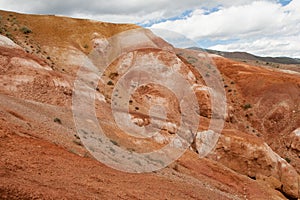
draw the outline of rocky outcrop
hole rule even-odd
[[[292,149],[299,157],[300,155],[300,128],[299,128],[295,130],[290,134],[290,135],[287,141],[287,146],[286,144],[287,148],[288,148]]]
[[[214,151],[208,155],[209,158],[223,164],[231,169],[256,180],[263,180],[272,187],[283,192],[287,196],[291,198],[299,198],[299,176],[296,170],[277,154],[265,143],[260,139],[235,130],[224,130],[222,135],[221,135]],[[203,140],[205,134],[207,138],[213,138],[214,133],[212,132],[198,132],[196,139],[196,147],[199,152],[202,148],[207,148],[207,139]]]

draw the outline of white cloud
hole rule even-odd
[[[176,47],[181,48],[185,48],[198,46],[197,42],[194,41],[186,37],[185,35],[181,34],[171,31],[169,31],[165,29],[158,29],[152,28],[151,30],[154,34],[158,35],[163,38],[168,42],[172,44],[176,44]]]
[[[300,53],[299,49],[300,43],[300,0],[293,0],[289,5],[285,6],[275,2],[259,1],[250,2],[247,4],[220,8],[218,11],[206,14],[204,9],[197,9],[189,16],[184,19],[180,19],[173,21],[168,21],[152,25],[152,28],[158,28],[165,29],[187,35],[190,38],[196,40],[235,40],[235,42],[228,44],[211,46],[212,49],[231,51],[248,51],[260,55],[283,56],[287,56],[300,57]]]
[[[212,8],[221,5],[225,7],[233,5],[242,5],[248,2],[247,0],[225,0],[221,1],[217,0],[184,0],[186,1],[178,0],[148,0],[144,1],[136,0],[94,0],[85,0],[84,2],[81,0],[53,0],[49,1],[43,0],[0,0],[0,9],[29,13],[44,14],[55,14],[79,17],[85,16],[94,19],[99,19],[105,21],[136,23],[142,23],[146,21],[164,19],[177,16],[188,10],[192,10],[203,7],[208,8]],[[268,0],[272,2],[276,0]]]
[[[240,6],[234,6],[217,11],[210,14],[205,14],[205,10],[197,9],[187,18],[174,21],[168,21],[153,25],[152,28],[161,28],[170,30],[184,34],[193,39],[205,38],[216,39],[226,39],[230,38],[234,35],[236,37],[247,37],[252,34],[256,35],[261,32],[267,33],[269,34],[273,32],[272,28],[277,28],[283,25],[283,20],[286,14],[280,10],[282,6],[273,3],[260,1],[262,2],[252,2],[251,4]]]
[[[183,40],[181,35],[184,35],[196,41],[202,40],[225,41],[230,41],[219,45],[215,44],[209,47],[221,50],[240,50],[247,51],[261,55],[276,55],[295,56],[300,57],[298,51],[300,32],[300,0],[294,0],[286,6],[282,6],[279,2],[286,2],[289,0],[260,0],[256,1],[240,0],[150,0],[143,1],[137,0],[128,0],[124,1],[116,0],[88,0],[84,1],[78,0],[53,0],[49,1],[43,0],[0,0],[0,9],[9,10],[26,13],[45,14],[56,14],[82,18],[88,18],[103,21],[119,23],[137,23],[141,24],[150,23],[155,23],[152,28],[166,29],[170,31],[163,35],[181,46],[192,44],[190,40]],[[187,11],[192,11],[189,15],[179,19],[178,16]],[[170,30],[181,34],[171,34]],[[220,9],[212,12],[211,9]],[[173,21],[177,16],[178,20]]]
[[[209,48],[222,51],[243,51],[251,53],[262,56],[273,56],[277,57],[284,56],[288,56],[296,58],[300,58],[300,37],[296,36],[291,36],[293,37],[288,36],[290,37],[286,37],[266,38],[268,37],[252,40],[252,39],[240,41],[235,43],[223,45],[216,45]]]

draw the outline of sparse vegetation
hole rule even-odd
[[[12,39],[12,34],[11,33],[7,31],[5,34],[5,36],[11,39]]]
[[[76,139],[80,139],[80,137],[78,135],[74,134],[74,136]]]
[[[57,123],[62,124],[61,120],[58,118],[54,118],[54,122]]]
[[[118,142],[114,141],[115,140],[110,140],[112,144],[117,145],[115,146],[119,146]]]
[[[114,73],[110,73],[109,77],[110,79],[114,79],[114,78],[119,76],[120,75],[116,72],[112,72]]]
[[[18,24],[18,20],[17,22],[16,18],[13,18],[12,23],[14,25]]]
[[[23,34],[27,34],[32,33],[32,30],[25,26],[23,26],[20,30]]]
[[[251,104],[248,103],[243,106],[244,110],[246,110],[252,108]]]
[[[76,151],[74,149],[70,149],[69,152],[73,154],[78,155]]]
[[[177,168],[179,168],[177,163],[176,162],[173,168],[175,171],[176,171],[180,170]]]
[[[111,146],[110,149],[110,150],[112,153],[116,153],[115,148],[114,150]]]
[[[133,148],[128,148],[126,149],[130,152],[134,152],[137,151]]]
[[[73,144],[74,143],[79,146],[83,146],[80,140],[73,140]]]
[[[109,82],[106,84],[111,86],[115,84],[110,80],[111,81],[107,81]]]
[[[85,158],[86,158],[90,157],[88,152],[85,152],[83,156]]]
[[[256,135],[257,137],[261,137],[263,136],[259,133],[257,133]]]
[[[148,61],[142,58],[147,57],[152,65],[150,53],[162,63],[181,63],[178,73],[186,78],[194,78],[190,85],[196,94],[195,101],[190,110],[195,113],[195,118],[183,113],[182,101],[188,98],[184,89],[175,84],[173,89],[181,90],[179,95],[183,97],[178,99],[171,89],[155,83],[142,83],[132,84],[133,93],[126,100],[122,95],[127,90],[114,88],[123,74],[119,67],[130,59],[126,52],[105,70],[94,70],[94,76],[101,75],[101,82],[88,78],[83,82],[100,98],[94,103],[96,123],[86,118],[83,126],[73,127],[73,119],[66,116],[72,112],[63,108],[81,106],[72,104],[72,89],[74,84],[66,84],[76,78],[77,67],[72,67],[75,61],[79,66],[83,58],[74,61],[65,57],[74,56],[75,50],[85,55],[94,48],[90,38],[96,38],[95,42],[102,46],[101,38],[111,36],[127,29],[130,25],[122,26],[84,20],[65,19],[47,16],[34,18],[17,14],[18,24],[12,25],[14,17],[7,21],[8,14],[2,11],[4,17],[0,25],[3,35],[10,32],[15,41],[24,51],[4,44],[1,53],[3,64],[0,70],[5,76],[2,85],[4,95],[2,99],[6,106],[1,115],[0,125],[3,130],[3,144],[0,149],[9,152],[1,155],[5,170],[14,174],[6,178],[4,185],[17,186],[7,192],[13,198],[31,197],[35,198],[53,196],[51,188],[60,187],[65,183],[65,191],[59,198],[95,196],[99,195],[99,186],[105,187],[105,197],[112,198],[121,192],[121,196],[142,198],[147,188],[151,188],[153,198],[159,199],[167,189],[169,198],[195,198],[200,197],[221,199],[227,196],[234,198],[255,198],[268,199],[268,197],[289,198],[285,190],[298,181],[295,171],[299,170],[297,152],[291,147],[298,142],[292,140],[297,134],[298,121],[297,90],[300,86],[297,76],[282,72],[269,70],[275,63],[263,67],[265,61],[260,61],[261,67],[253,67],[254,60],[249,60],[247,66],[221,57],[210,58],[216,62],[216,66],[207,64],[201,56],[187,59],[190,50],[182,50],[186,54],[178,60],[172,53],[149,48],[144,51],[133,51],[132,60],[127,67],[131,69]],[[141,127],[151,123],[158,132],[143,139],[126,136],[121,128],[118,128],[111,112],[111,105],[128,105],[129,119],[134,126]],[[226,128],[210,159],[195,159],[201,155],[206,139],[215,139],[216,133],[208,127],[212,119]],[[162,170],[139,175],[139,177],[113,170],[98,162],[94,157],[104,152],[113,162],[124,159],[125,165],[116,167],[136,173],[143,169],[143,165]],[[160,152],[173,156],[183,148],[188,148],[183,158],[170,164],[165,158],[150,153],[166,145],[171,147]],[[28,102],[23,101],[22,97],[53,105],[44,113],[39,112],[39,106],[27,106]],[[227,97],[228,109],[222,109],[221,105],[216,105],[217,109],[212,109],[212,97]],[[157,118],[151,121],[151,106],[164,105],[165,109],[162,116],[158,113]],[[210,90],[208,82],[218,84],[225,93],[213,95],[219,91]],[[103,128],[106,138],[100,137],[93,125]],[[202,123],[194,129],[189,122],[194,119],[199,119]],[[26,25],[34,32],[26,35],[20,28]],[[190,62],[199,58],[197,62],[201,68],[198,72]],[[138,183],[143,190],[133,193],[131,189]],[[271,157],[279,151],[283,159],[275,160]],[[187,191],[179,189],[187,182],[191,188]],[[203,175],[197,176],[200,170],[209,176],[202,181]],[[117,41],[111,44],[111,48],[123,46]],[[175,132],[182,127],[181,137],[176,138]],[[39,187],[35,184],[48,180],[47,185]],[[76,28],[83,26],[85,30],[73,33]],[[258,99],[267,100],[267,103],[256,104]],[[234,189],[227,189],[234,179]],[[276,104],[270,113],[270,105],[273,101]],[[36,189],[42,191],[37,194],[29,194]],[[143,78],[143,74],[136,74],[135,79]],[[20,111],[11,105],[19,103]],[[33,109],[32,114],[26,115],[27,109]],[[132,41],[135,35],[128,37],[128,44]],[[127,155],[117,154],[122,150],[126,151]],[[283,161],[286,165],[283,171],[280,167]],[[9,96],[14,96],[13,103],[9,102]],[[126,163],[133,164],[133,168],[127,168]],[[261,83],[266,83],[266,87],[257,87]],[[20,118],[10,112],[19,112]],[[187,124],[183,122],[182,117],[187,118]],[[142,155],[140,159],[135,159],[136,155]],[[284,100],[286,105],[277,104]],[[21,133],[15,137],[12,132]],[[21,186],[26,179],[26,187]],[[295,66],[282,66],[287,69]],[[149,39],[156,43],[155,37]],[[290,86],[293,90],[285,91]],[[290,96],[292,101],[285,101]],[[49,38],[49,34],[57,36]],[[51,119],[45,123],[47,117]],[[49,92],[43,93],[48,88]]]

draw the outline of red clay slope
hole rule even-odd
[[[228,112],[224,128],[215,149],[205,158],[200,158],[196,150],[201,148],[201,131],[206,130],[209,122],[214,116],[211,112],[210,89],[205,86],[205,81],[193,67],[193,63],[204,58],[198,52],[189,50],[177,50],[150,32],[139,29],[134,25],[120,25],[50,16],[33,16],[1,11],[1,29],[4,36],[0,36],[0,152],[0,199],[274,199],[299,198],[299,173],[300,169],[299,150],[299,134],[300,116],[299,112],[300,86],[300,76],[296,73],[291,73],[243,64],[219,57],[213,59],[222,76],[223,85],[226,92]],[[97,161],[82,144],[74,124],[72,108],[73,87],[77,72],[84,62],[89,60],[88,54],[97,50],[101,51],[108,40],[115,51],[125,52],[108,67],[96,88],[96,113],[100,123],[111,138],[119,145],[125,148],[133,148],[137,152],[149,151],[161,147],[170,141],[179,125],[177,117],[180,113],[177,100],[167,89],[151,84],[137,89],[131,99],[129,109],[133,122],[141,126],[149,124],[148,109],[152,103],[162,103],[167,109],[168,122],[161,122],[165,126],[159,133],[161,137],[138,141],[134,138],[124,135],[113,122],[111,111],[112,92],[116,84],[124,74],[124,70],[155,61],[159,65],[163,64],[179,72],[195,88],[206,88],[206,90],[195,89],[200,107],[200,123],[193,146],[178,160],[166,168],[153,173],[131,174],[115,170]],[[108,38],[130,29],[137,29],[127,35],[121,35],[111,42]],[[25,26],[33,32],[27,34],[22,31]],[[137,48],[142,44],[143,49],[132,50]],[[140,40],[136,43],[137,35]]]

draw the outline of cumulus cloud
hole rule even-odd
[[[283,6],[277,2],[257,1],[251,2],[247,4],[227,7],[221,7],[215,12],[208,13],[203,9],[195,9],[190,15],[183,19],[174,20],[170,20],[153,25],[151,28],[167,29],[176,32],[187,35],[188,37],[197,41],[206,40],[224,41],[229,40],[235,40],[232,43],[220,45],[213,45],[207,48],[228,51],[247,51],[258,55],[287,56],[300,57],[300,53],[299,49],[300,43],[300,0],[293,0],[289,5]]]
[[[136,0],[128,0],[124,1],[116,0],[85,0],[84,2],[80,0],[50,0],[52,1],[42,0],[0,0],[0,8],[3,9],[28,13],[43,14],[55,14],[71,16],[77,16],[82,17],[87,16],[96,19],[104,19],[108,21],[134,23],[143,23],[146,21],[154,21],[177,16],[187,10],[193,10],[197,8],[205,7],[207,9],[222,5],[222,6],[227,7],[233,5],[242,5],[248,2],[245,0],[226,0],[222,1],[214,0],[203,0],[199,1],[193,0],[148,0],[144,1]],[[276,0],[268,0],[272,2]]]
[[[204,38],[208,37],[211,39],[227,39],[235,35],[235,37],[241,37],[246,36],[246,37],[250,34],[257,34],[264,31],[268,33],[272,33],[272,27],[282,25],[282,21],[284,13],[280,12],[280,5],[267,2],[253,2],[252,4],[241,6],[233,6],[229,8],[220,10],[206,15],[205,10],[199,9],[195,10],[190,16],[186,18],[173,21],[167,21],[162,23],[156,24],[151,27],[156,28],[167,28],[180,33],[185,33],[189,37],[193,39]]]
[[[185,48],[194,47],[198,46],[197,42],[188,38],[184,35],[173,31],[171,31],[164,29],[158,29],[152,28],[151,30],[154,34],[158,35],[163,38],[168,42],[171,44],[176,44],[176,47],[179,48]]]
[[[49,1],[45,0],[0,0],[0,9],[8,10],[26,13],[41,14],[54,14],[82,18],[88,18],[103,21],[122,23],[135,23],[153,28],[160,29],[157,33],[176,45],[182,47],[196,44],[190,40],[182,37],[186,36],[206,48],[211,48],[219,50],[236,51],[246,51],[260,55],[283,56],[287,56],[300,57],[299,49],[300,25],[300,0],[259,0],[255,1],[241,0],[151,0],[144,1],[136,0],[128,0],[124,1],[116,0],[88,0],[84,1],[78,0],[53,0]],[[165,28],[169,31],[160,31]],[[178,33],[172,34],[172,31]]]
[[[223,51],[231,51],[229,52],[236,51],[249,52],[257,55],[264,56],[274,56],[276,57],[287,56],[296,58],[300,58],[300,37],[296,36],[291,36],[293,37],[288,36],[290,37],[281,37],[271,38],[263,37],[259,39],[253,39],[245,40],[234,43],[223,45],[216,45],[209,47],[212,49]]]

